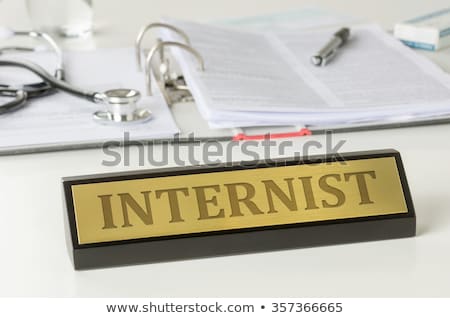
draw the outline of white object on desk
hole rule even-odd
[[[69,37],[76,37],[88,35],[92,32],[93,26],[93,5],[92,0],[27,0],[26,2],[29,15],[34,29],[42,31],[55,31],[64,36]]]
[[[407,45],[416,48],[433,51],[450,46],[450,8],[444,9],[417,17],[401,23],[397,23],[394,28],[394,36],[402,41]]]

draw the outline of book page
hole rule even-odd
[[[173,54],[179,57],[177,61],[181,64],[184,76],[188,79],[191,89],[197,92],[196,101],[200,103],[205,99],[206,107],[214,110],[253,111],[281,111],[280,106],[285,109],[295,110],[299,104],[311,107],[326,107],[327,103],[310,85],[299,76],[270,43],[270,39],[263,35],[255,33],[247,33],[210,26],[206,26],[200,24],[177,21],[173,23],[189,35],[192,45],[203,57],[206,69],[205,73],[199,71],[197,61],[193,60],[190,55],[173,48]],[[163,33],[166,39],[177,40],[172,32]]]
[[[245,32],[187,22],[169,21],[185,31],[191,39],[192,45],[204,57],[206,71],[200,72],[197,61],[188,54],[177,49],[172,52],[180,66],[201,113],[210,123],[211,127],[237,127],[241,125],[295,125],[302,123],[313,125],[356,123],[372,121],[381,122],[395,118],[409,118],[432,117],[438,114],[450,114],[450,78],[432,63],[401,44],[375,25],[356,26],[352,28],[352,37],[338,52],[337,56],[325,67],[315,67],[310,61],[311,56],[330,40],[336,29],[302,30],[265,34]],[[170,32],[164,32],[164,40],[179,40]]]
[[[445,75],[432,62],[417,54],[387,34],[376,25],[365,25],[351,28],[352,35],[348,42],[339,49],[337,55],[324,67],[316,67],[310,61],[310,57],[324,45],[332,36],[336,29],[300,31],[294,32],[279,32],[273,38],[275,45],[283,50],[286,58],[294,65],[300,74],[312,75],[325,88],[334,95],[339,102],[330,106],[355,109],[367,109],[379,107],[390,108],[395,106],[414,105],[422,105],[430,102],[450,100],[450,77]]]

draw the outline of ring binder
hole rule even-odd
[[[205,68],[204,61],[200,53],[192,47],[189,37],[183,30],[166,23],[151,23],[141,28],[136,40],[136,58],[139,69],[142,70],[141,59],[143,37],[147,31],[153,28],[165,28],[178,34],[184,39],[185,43],[170,41],[164,41],[158,37],[156,42],[147,55],[144,67],[147,90],[148,95],[152,95],[152,89],[151,76],[153,75],[169,107],[178,102],[192,102],[193,98],[185,81],[183,75],[176,75],[170,68],[169,60],[164,53],[165,46],[174,46],[188,51],[196,57],[199,62],[202,72]],[[311,135],[311,131],[305,128],[299,128],[294,131],[287,131],[269,134],[269,138],[273,139],[294,137]],[[250,140],[261,140],[267,137],[268,134],[259,134],[253,135],[245,134],[242,129],[236,130],[235,128],[235,133],[230,138],[235,141]],[[156,66],[152,64],[153,58],[158,51],[160,58],[160,64]]]
[[[163,56],[161,52],[166,47],[170,46],[179,48],[187,51],[197,58],[200,66],[200,70],[204,72],[205,68],[204,61],[200,53],[191,46],[178,42],[157,40],[158,41],[149,52],[146,59],[145,68],[145,74],[147,90],[147,95],[152,95],[151,77],[152,71],[169,105],[191,96],[182,76],[171,77],[168,65],[162,60],[159,69],[152,68],[152,61],[156,52],[160,52],[160,55]],[[163,72],[161,69],[165,65]]]
[[[141,58],[142,50],[141,45],[142,47],[142,41],[146,33],[150,30],[156,28],[164,28],[172,31],[176,33],[182,37],[187,45],[190,45],[190,40],[186,33],[180,29],[176,27],[166,23],[156,22],[158,23],[151,23],[144,26],[140,30],[136,39],[135,45],[135,49],[136,59],[138,66],[139,70],[143,71],[142,70],[142,62]]]
[[[199,60],[202,70],[204,70],[204,62],[199,52],[192,48],[190,40],[187,34],[182,30],[172,25],[165,23],[157,22],[144,25],[139,32],[135,42],[135,52],[138,69],[142,71],[142,42],[145,35],[150,29],[159,28],[167,29],[177,34],[182,37],[185,43],[177,42],[173,41],[169,43],[158,38],[155,44],[147,55],[144,69],[148,96],[152,94],[151,87],[151,74],[152,71],[163,95],[169,106],[177,102],[185,102],[193,100],[188,88],[182,75],[178,75],[171,71],[169,59],[165,58],[164,49],[167,46],[175,46],[187,50]],[[152,63],[153,57],[157,51],[160,56],[160,63],[158,69],[153,67]]]
[[[193,98],[183,76],[171,71],[169,59],[164,55],[164,48],[168,46],[174,46],[188,51],[196,57],[199,62],[202,72],[205,68],[204,61],[199,52],[192,47],[189,37],[183,30],[166,23],[151,23],[141,28],[139,32],[136,41],[136,59],[139,69],[142,70],[141,60],[142,48],[142,40],[147,31],[153,28],[165,28],[178,34],[184,39],[185,43],[170,41],[164,41],[159,37],[156,42],[147,55],[144,67],[147,92],[150,96],[152,93],[152,81],[151,76],[154,76],[162,94],[169,106],[181,102],[192,102]],[[300,127],[294,131],[285,131],[278,133],[273,133],[269,134],[269,138],[273,139],[294,137],[311,135],[311,131]],[[268,134],[259,134],[253,135],[244,133],[244,129],[236,129],[230,136],[231,140],[239,141],[246,140],[261,140],[267,137]],[[152,63],[155,53],[159,53],[160,61],[159,66]]]

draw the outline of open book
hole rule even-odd
[[[450,116],[450,77],[431,62],[403,45],[376,25],[360,25],[351,28],[352,35],[348,43],[340,49],[337,56],[325,67],[317,67],[311,64],[310,57],[328,41],[336,29],[278,31],[271,33],[253,33],[213,26],[172,20],[166,21],[183,30],[189,37],[192,45],[203,57],[206,69],[202,72],[198,67],[198,61],[182,50],[172,47],[172,53],[179,64],[182,72],[201,113],[211,128],[227,128],[253,126],[303,125],[315,127],[340,127],[344,126],[406,122]],[[162,30],[161,39],[168,41],[183,41],[176,34],[168,30]]]

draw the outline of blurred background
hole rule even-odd
[[[344,0],[337,1],[333,0],[219,0],[212,1],[201,0],[109,0],[92,0],[94,11],[94,21],[96,32],[101,33],[108,32],[110,36],[96,38],[99,47],[132,46],[137,30],[144,24],[156,20],[163,16],[199,21],[208,22],[227,18],[240,17],[255,15],[268,14],[307,7],[320,7],[343,14],[379,23],[386,29],[392,29],[394,23],[440,9],[448,7],[449,0],[431,0],[427,1],[419,0],[370,0],[366,1]],[[31,24],[28,14],[26,3],[43,2],[50,0],[1,0],[0,5],[0,24],[16,28],[29,28]],[[61,4],[66,0],[56,0]]]

